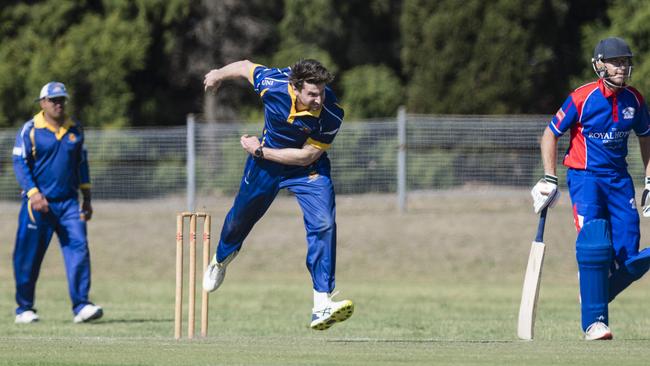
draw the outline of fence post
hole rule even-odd
[[[401,213],[405,213],[407,208],[406,205],[407,196],[406,198],[406,110],[405,106],[400,106],[398,109],[397,119],[398,131],[398,144],[397,167],[397,195],[398,211]]]
[[[195,119],[193,114],[187,114],[187,159],[186,163],[187,185],[187,209],[190,213],[195,211],[196,195],[196,165],[195,161],[196,157],[195,146]]]

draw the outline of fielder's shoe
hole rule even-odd
[[[351,317],[354,311],[354,306],[353,302],[349,300],[337,301],[332,301],[332,297],[336,295],[336,292],[329,297],[327,304],[317,309],[315,307],[312,311],[312,319],[310,327],[315,330],[326,330],[336,323],[344,321]]]
[[[585,340],[612,340],[613,336],[608,326],[602,322],[598,321],[591,324],[587,329],[585,333]]]
[[[87,322],[101,318],[103,315],[103,309],[99,306],[92,304],[87,304],[74,316],[73,321],[75,323],[82,323]]]
[[[238,252],[239,251],[235,251],[226,258],[222,263],[218,263],[215,255],[205,271],[203,278],[202,286],[205,291],[212,292],[219,288],[223,282],[225,277],[227,265],[237,256]]]
[[[34,310],[27,310],[15,316],[15,323],[18,324],[25,324],[37,322],[39,321],[39,317]]]

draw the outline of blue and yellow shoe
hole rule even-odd
[[[322,307],[312,310],[312,319],[310,327],[315,330],[326,330],[336,323],[344,321],[351,317],[354,311],[354,303],[350,300],[336,301],[332,301],[332,298],[336,293],[329,297],[328,302]]]

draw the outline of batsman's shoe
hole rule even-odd
[[[598,321],[591,324],[587,329],[585,333],[585,340],[610,340],[614,337],[608,326],[602,322]]]
[[[25,324],[37,322],[39,321],[39,317],[34,310],[28,310],[16,315],[15,319],[15,323],[18,324]]]
[[[87,304],[74,316],[73,321],[75,323],[80,323],[89,322],[101,318],[103,315],[103,309],[99,306],[92,304]]]
[[[316,308],[312,309],[312,319],[310,327],[315,330],[326,330],[336,323],[344,321],[351,317],[354,311],[354,303],[350,300],[336,301],[332,301],[332,298],[336,293],[329,297],[328,302],[321,307],[317,309]]]
[[[231,254],[221,263],[217,262],[216,253],[205,272],[203,278],[202,286],[205,291],[212,292],[219,288],[223,282],[225,278],[226,271],[227,265],[237,256],[238,252],[237,250]]]

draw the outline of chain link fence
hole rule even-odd
[[[406,153],[406,191],[448,189],[471,185],[529,187],[543,174],[539,150],[539,140],[550,116],[451,116],[407,115],[405,141],[399,142],[396,118],[367,121],[346,121],[328,153],[332,161],[333,177],[338,194],[355,194],[377,192],[397,192],[398,148],[404,145]],[[187,194],[187,127],[139,128],[115,130],[86,129],[86,145],[89,155],[93,193],[95,199],[144,199]],[[234,123],[220,124],[197,121],[195,129],[195,181],[197,195],[236,193],[246,156],[239,143],[239,137],[244,133],[260,135],[261,124]],[[20,189],[14,178],[11,152],[17,130],[0,130],[0,145],[5,153],[0,155],[0,200],[17,200],[20,196]],[[643,171],[636,138],[630,138],[630,170],[634,177],[643,177]],[[558,157],[562,158],[570,139],[566,136],[561,139]],[[557,169],[562,176],[566,169]]]

